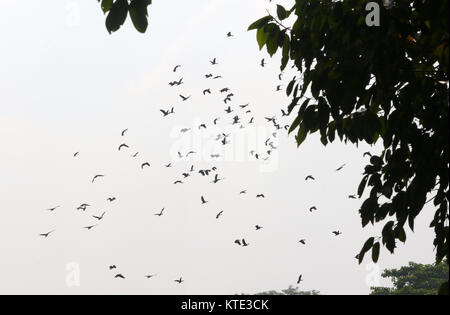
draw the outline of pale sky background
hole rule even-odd
[[[381,149],[335,143],[324,148],[314,135],[298,150],[293,136],[280,131],[277,143],[278,150],[268,167],[248,156],[251,149],[261,151],[271,132],[263,117],[277,115],[290,102],[283,92],[277,92],[280,55],[271,59],[257,48],[255,32],[246,32],[249,24],[274,9],[274,4],[259,0],[155,0],[150,9],[150,27],[145,35],[137,34],[129,20],[119,32],[109,35],[104,26],[104,18],[97,0],[0,0],[0,147],[0,294],[234,294],[286,289],[303,273],[302,290],[318,290],[325,294],[367,294],[376,279],[377,270],[405,265],[409,262],[433,263],[433,230],[427,228],[434,212],[429,207],[419,216],[415,235],[409,231],[407,245],[400,245],[394,257],[383,249],[378,266],[370,265],[370,256],[360,267],[354,258],[367,238],[379,234],[380,227],[362,229],[358,212],[360,201],[346,198],[356,192],[366,161],[361,155],[366,151],[376,152]],[[207,137],[230,131],[231,116],[224,114],[223,96],[217,91],[228,86],[235,95],[232,107],[250,102],[257,126],[235,134],[226,160],[214,162],[203,160],[198,154],[194,161],[177,161],[176,151],[207,151],[211,144]],[[224,181],[216,185],[208,183],[213,179],[196,175],[179,187],[172,184],[192,163],[197,169],[217,166]],[[182,137],[179,130],[184,127],[196,129],[201,122],[211,126],[214,118],[221,116],[220,128]],[[80,286],[67,286],[67,264],[79,266]],[[108,212],[98,227],[89,232],[81,228],[96,223],[92,216],[104,212]],[[117,281],[107,267],[114,263],[127,279]],[[174,116],[163,119],[158,109],[176,107]],[[248,248],[236,247],[233,240],[245,237],[250,244]],[[170,89],[168,82],[184,77],[185,85]],[[205,80],[206,73],[222,74],[223,80]],[[77,211],[76,207],[85,202],[93,206],[84,213]],[[124,153],[116,150],[123,141],[132,148]],[[106,174],[105,178],[92,185],[91,180],[95,174]],[[188,102],[180,103],[179,93],[193,96]],[[54,229],[55,233],[46,240],[38,235]],[[153,216],[164,206],[167,214],[160,218]],[[207,62],[217,56],[220,65],[213,67]],[[58,204],[62,207],[52,214],[45,210]],[[142,171],[139,164],[149,161],[152,167]],[[330,233],[338,229],[345,233],[337,239]],[[317,182],[304,182],[309,173],[317,178]],[[211,202],[204,206],[199,203],[202,194]],[[171,70],[175,64],[184,65],[175,75]],[[212,96],[201,95],[205,88],[212,88]],[[314,204],[320,211],[311,214],[307,209]],[[265,57],[269,65],[263,69],[258,64]],[[181,286],[173,281],[181,276],[186,280]],[[116,196],[118,200],[110,205],[105,198]],[[305,247],[296,243],[304,237],[309,244]],[[283,84],[284,89],[292,76],[285,74]],[[265,201],[254,198],[259,192],[266,195]],[[158,274],[153,280],[143,279],[146,274]],[[261,232],[253,230],[256,223],[265,227]],[[340,173],[333,171],[344,163],[348,164]],[[221,209],[225,213],[219,221],[214,218]],[[292,122],[294,116],[281,120],[283,125]],[[229,30],[236,36],[231,40],[225,36]],[[124,128],[130,129],[124,138],[120,134]],[[244,197],[238,194],[244,188],[249,192]],[[167,169],[163,166],[172,161],[173,168]],[[130,157],[137,151],[141,153],[136,159]],[[242,147],[234,144],[243,140]],[[77,150],[80,157],[72,158]]]

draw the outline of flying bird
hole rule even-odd
[[[216,216],[216,219],[218,219],[222,216],[224,211],[220,211]]]
[[[102,178],[106,175],[104,175],[98,174],[100,175],[95,175],[92,180],[92,184],[93,183],[97,180],[95,179]]]
[[[339,236],[343,234],[342,232],[338,231],[334,231],[332,232],[335,236]]]
[[[311,206],[309,210],[310,212],[317,211],[317,208],[315,206],[312,206],[312,208]]]
[[[159,217],[163,216],[163,211],[164,213],[165,209],[164,207],[160,212],[155,214],[155,216],[159,216]]]
[[[218,64],[216,58],[214,58],[211,62],[210,60],[211,65],[217,65]]]
[[[74,153],[73,157],[77,157],[79,154],[79,152],[75,152],[77,153]]]
[[[90,226],[83,227],[85,228],[83,229],[90,230],[97,226],[98,225],[92,225]]]
[[[337,172],[341,171],[346,165],[347,164],[344,164],[342,165],[335,170]]]
[[[122,131],[121,134],[122,137],[125,136],[125,135],[128,130],[129,129],[126,129]]]
[[[230,32],[228,32],[227,35],[227,37],[233,37],[234,35]]]
[[[120,151],[124,148],[129,148],[129,146],[128,145],[124,143],[125,144],[121,144],[118,149],[118,151]]]
[[[259,194],[255,197],[260,198],[265,198],[265,195],[263,194]]]
[[[249,245],[244,238],[243,240],[242,238],[242,246],[245,247],[249,246]]]
[[[304,239],[303,239],[298,242],[302,244],[305,245],[306,245],[306,240]]]
[[[185,281],[182,279],[182,277],[179,278],[181,279],[173,280],[179,284],[181,284]]]
[[[300,275],[298,279],[297,284],[300,284],[303,280],[303,275]]]
[[[107,201],[112,202],[113,202],[117,199],[114,197],[110,197],[112,198],[108,198]]]
[[[150,279],[156,276],[156,274],[152,274],[154,275],[149,275],[145,276],[146,279]]]
[[[211,183],[217,184],[218,182],[223,180],[224,179],[220,179],[218,176],[218,174],[216,174],[214,179]]]
[[[100,216],[94,216],[92,217],[100,221],[105,217],[103,216],[107,213],[106,212],[102,212],[104,213]]]
[[[186,97],[180,94],[181,95],[179,95],[181,99],[182,97],[182,101],[186,101],[190,98],[192,97],[190,96]]]
[[[262,59],[261,61],[261,65],[260,63],[261,67],[265,67],[265,63],[266,65],[265,60],[266,59]]]
[[[211,90],[210,89],[206,89],[204,90],[203,91],[203,95],[210,94],[211,94]]]
[[[208,200],[207,202],[203,196],[202,195],[201,200],[202,204],[204,204],[208,203]]]
[[[118,268],[117,267],[116,265],[111,265],[110,267],[109,265],[109,270],[113,270]]]
[[[315,178],[313,176],[309,175],[305,178],[305,181],[311,180],[315,180]]]
[[[141,165],[141,169],[144,169],[146,167],[150,167],[151,166],[150,163],[146,162]]]
[[[255,226],[255,227],[258,232],[260,230],[263,229],[263,227],[258,225]]]
[[[160,112],[163,113],[163,117],[166,117],[170,115],[170,114],[174,114],[174,109],[173,106],[169,112],[169,110],[165,110],[161,109]]]
[[[54,207],[46,210],[52,212],[53,212],[57,209],[61,207],[59,206],[55,206],[57,207]]]
[[[40,234],[41,237],[48,238],[50,234],[53,234],[51,233],[55,232],[55,230],[52,230],[52,231],[45,233]]]
[[[178,71],[176,70],[181,67],[181,65],[176,65],[173,70],[174,73]]]
[[[115,278],[118,279],[125,279],[125,275],[124,277],[122,274],[119,274],[115,275]]]

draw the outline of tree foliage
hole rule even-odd
[[[277,16],[269,15],[250,25],[249,30],[256,30],[260,48],[265,47],[271,56],[281,49],[281,70],[291,61],[300,73],[299,78],[293,78],[287,89],[288,96],[293,96],[288,113],[295,113],[296,117],[289,132],[297,132],[297,140],[299,147],[309,134],[319,132],[324,145],[334,141],[337,135],[341,141],[357,144],[363,141],[371,145],[381,140],[385,148],[379,156],[372,155],[358,190],[358,196],[363,197],[365,190],[370,186],[370,193],[359,210],[363,226],[386,220],[381,236],[369,238],[358,256],[361,263],[367,251],[372,251],[372,258],[376,262],[379,257],[381,243],[393,254],[398,242],[406,242],[405,224],[413,231],[415,220],[427,202],[433,201],[436,212],[431,225],[435,231],[436,259],[438,263],[448,256],[449,250],[448,204],[449,196],[449,127],[448,70],[449,48],[448,17],[441,12],[448,12],[448,1],[398,1],[390,8],[384,8],[380,0],[381,25],[377,27],[366,26],[366,1],[361,0],[331,1],[316,1],[298,0],[289,11],[278,5]],[[283,23],[289,16],[293,20],[288,26]]]
[[[320,292],[315,290],[311,291],[300,291],[298,287],[288,286],[290,287],[286,289],[281,291],[281,292],[273,290],[265,292],[263,292],[255,294],[256,295],[262,296],[281,295],[320,295]]]
[[[401,267],[400,269],[395,269],[385,270],[381,277],[386,278],[390,278],[393,283],[393,288],[383,287],[375,287],[371,288],[371,295],[436,295],[442,283],[449,280],[449,272],[448,263],[436,265],[423,265],[410,262],[408,266]]]
[[[449,43],[448,0],[400,0],[385,8],[381,0],[376,1],[380,7],[380,27],[369,27],[366,23],[366,0],[295,0],[290,10],[278,4],[276,13],[267,15],[250,25],[249,30],[255,30],[259,49],[266,48],[271,57],[281,51],[281,71],[291,63],[298,71],[298,75],[292,79],[285,92],[293,99],[288,107],[289,113],[295,116],[289,132],[295,132],[299,147],[311,133],[319,133],[324,146],[338,139],[355,144],[382,142],[384,149],[380,155],[371,157],[357,191],[361,199],[366,190],[371,189],[359,210],[363,226],[383,222],[382,234],[369,238],[358,255],[361,263],[366,253],[371,251],[373,261],[378,261],[382,244],[393,254],[398,242],[406,242],[405,225],[414,231],[415,220],[427,203],[432,203],[436,212],[430,226],[435,232],[436,262],[440,262],[449,255],[449,186],[449,92],[448,85]],[[141,32],[147,29],[147,10],[150,0],[102,0],[102,8],[107,15],[106,26],[109,32],[117,31],[124,22],[129,12],[135,27]]]
[[[152,4],[152,0],[97,0],[101,5],[104,14],[107,14],[106,21],[106,27],[109,33],[117,31],[125,22],[129,14],[135,29],[142,33],[143,33],[147,30],[148,24],[148,12],[147,7]]]

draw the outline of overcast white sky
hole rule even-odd
[[[289,101],[282,92],[274,92],[278,84],[279,56],[271,59],[257,48],[255,33],[246,31],[248,25],[275,7],[264,0],[173,0],[155,1],[150,10],[150,26],[146,35],[138,34],[129,22],[117,33],[109,35],[104,26],[104,16],[95,0],[0,0],[0,7],[0,175],[0,294],[232,294],[284,289],[294,284],[300,274],[305,275],[301,290],[318,290],[325,294],[367,294],[378,270],[404,265],[410,261],[430,263],[435,259],[432,245],[433,231],[427,227],[434,213],[430,208],[419,215],[416,234],[408,233],[407,245],[400,245],[394,257],[383,251],[378,267],[368,261],[359,267],[354,257],[368,236],[379,235],[379,228],[361,228],[358,212],[360,201],[346,198],[356,191],[366,162],[361,155],[368,150],[377,153],[377,148],[336,143],[325,148],[314,135],[298,150],[294,138],[281,131],[275,140],[263,117],[278,115]],[[235,95],[231,107],[249,102],[253,113],[241,117],[255,117],[255,127],[236,131],[226,153],[209,138],[223,132],[230,133],[231,116],[224,113],[223,95],[217,91],[228,86]],[[197,169],[216,166],[223,183],[211,184],[212,177],[193,176],[180,186],[172,185],[193,163]],[[251,149],[264,155],[264,141],[269,137],[276,141],[277,151],[268,166],[248,156]],[[80,286],[67,286],[68,265],[72,271],[79,267]],[[176,152],[198,151],[193,161],[177,161]],[[92,216],[103,212],[107,212],[101,224],[90,232],[81,228],[96,223]],[[226,158],[215,163],[201,157],[211,150],[215,153],[226,154]],[[197,129],[200,123],[208,124],[208,131],[180,134],[182,127]],[[159,109],[173,107],[177,114],[163,120]],[[246,238],[250,246],[242,249],[233,243],[237,238]],[[183,77],[186,84],[171,89],[167,83]],[[223,80],[205,80],[206,73],[222,74]],[[85,214],[77,211],[76,207],[85,202],[92,205]],[[125,152],[118,152],[117,147],[125,141],[131,148]],[[95,174],[106,174],[104,178],[92,185],[91,180]],[[180,102],[179,93],[193,96],[188,102]],[[160,219],[153,214],[164,207],[167,213]],[[46,240],[38,235],[54,229],[54,233]],[[215,117],[222,117],[216,129],[210,128]],[[330,232],[340,229],[344,234],[336,239]],[[147,160],[152,166],[143,171],[139,165]],[[348,164],[339,174],[333,171],[344,162]],[[126,280],[113,279],[117,272],[124,273]],[[318,179],[314,182],[304,182],[309,173]],[[181,276],[186,280],[181,286],[172,281]],[[205,207],[200,204],[202,194],[210,201]],[[212,67],[207,60],[218,58],[219,65]],[[205,88],[212,88],[212,96],[201,95]],[[258,64],[265,57],[269,64],[263,69]],[[183,64],[176,74],[171,71],[175,64]],[[119,271],[108,271],[108,265],[116,264]],[[158,274],[153,280],[143,279],[146,274]],[[118,201],[110,204],[105,198],[116,196]],[[313,204],[320,210],[315,213],[307,211]],[[280,120],[284,126],[292,121],[294,117]],[[214,218],[219,211],[225,211],[220,221]],[[59,205],[57,211],[50,213],[44,210]],[[307,240],[307,247],[296,243],[303,238]],[[236,36],[231,40],[225,36],[229,30]],[[255,199],[258,193],[264,193],[267,199]],[[265,228],[260,231],[253,230],[257,223]],[[124,138],[120,134],[124,128],[130,129]],[[284,88],[291,77],[285,74]],[[174,165],[169,170],[163,166],[170,162]],[[238,195],[246,188],[248,195]],[[138,158],[130,157],[138,151]]]

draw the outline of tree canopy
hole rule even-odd
[[[410,262],[408,266],[401,267],[400,269],[391,269],[385,270],[381,277],[386,278],[390,278],[393,283],[393,287],[375,287],[371,288],[371,295],[436,295],[442,283],[449,280],[449,270],[447,264],[431,265],[424,265]]]
[[[384,148],[381,154],[371,156],[357,191],[360,198],[365,198],[359,211],[363,227],[369,224],[383,224],[382,234],[367,239],[359,255],[359,262],[370,250],[373,262],[378,261],[382,244],[393,254],[399,241],[406,242],[406,225],[414,232],[415,220],[428,203],[435,208],[435,216],[430,226],[435,232],[436,263],[449,256],[449,211],[449,91],[448,87],[449,43],[448,0],[400,0],[385,8],[382,0],[374,1],[380,6],[380,26],[370,27],[366,22],[368,0],[295,0],[289,9],[278,4],[276,12],[269,14],[250,25],[249,30],[256,30],[257,43],[273,57],[279,50],[281,54],[281,71],[290,65],[298,70],[298,75],[291,80],[285,93],[293,99],[288,106],[289,114],[294,116],[290,132],[295,132],[298,145],[302,144],[310,134],[319,133],[321,142],[325,145],[338,139],[357,145],[361,142],[371,144],[382,143]],[[101,0],[101,6],[106,16],[106,26],[109,33],[118,30],[129,14],[136,29],[142,33],[147,29],[147,9],[152,0]],[[441,291],[448,294],[448,280]]]
[[[279,292],[280,291],[270,290],[272,291],[263,292],[255,294],[256,295],[264,296],[275,295],[320,295],[320,292],[315,290],[309,291],[300,291],[298,287],[288,286],[290,287],[286,289]]]

